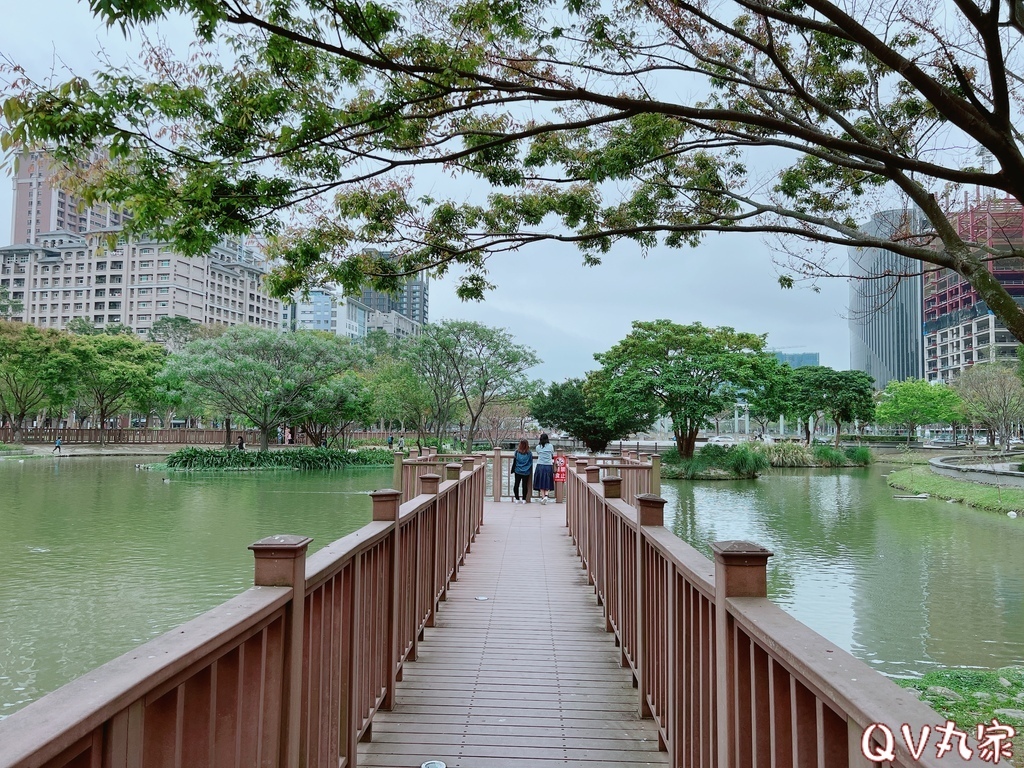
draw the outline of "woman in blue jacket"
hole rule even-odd
[[[513,504],[525,503],[525,497],[529,485],[528,481],[533,467],[533,456],[527,440],[521,439],[513,459],[511,472],[514,476],[513,499]],[[522,488],[523,499],[520,499],[520,488]]]

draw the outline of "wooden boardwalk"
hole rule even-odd
[[[658,751],[658,737],[653,721],[638,718],[638,697],[628,669],[621,668],[612,633],[605,633],[603,616],[566,530],[564,504],[519,504],[486,502],[484,524],[463,569],[419,647],[419,661],[407,663],[392,712],[378,711],[373,722],[371,742],[360,745],[359,766],[417,767],[428,760],[441,760],[450,768],[530,768],[668,765],[667,754]]]

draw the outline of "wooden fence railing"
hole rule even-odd
[[[52,443],[59,437],[64,445],[87,444],[97,444],[103,441],[110,444],[182,444],[224,446],[226,434],[225,430],[209,429],[172,428],[165,429],[117,428],[102,430],[98,428],[48,428],[36,427],[24,430],[21,439],[21,443]],[[232,442],[241,434],[248,445],[259,445],[260,433],[256,430],[231,430]],[[9,443],[14,441],[14,430],[9,427],[0,427],[0,442]]]
[[[615,633],[623,664],[634,672],[640,715],[653,717],[658,725],[660,746],[669,752],[672,768],[752,768],[759,766],[858,768],[877,764],[934,768],[965,764],[954,735],[949,753],[937,758],[940,733],[935,729],[946,720],[905,690],[805,626],[767,600],[767,561],[772,553],[749,542],[715,542],[713,562],[664,528],[663,499],[651,494],[624,494],[625,479],[614,476],[599,477],[601,468],[580,463],[570,470],[567,491],[567,525],[599,602],[605,607],[606,629]],[[910,751],[924,733],[928,745],[916,759]],[[901,731],[905,724],[912,738],[909,746]]]
[[[373,522],[306,558],[309,538],[277,535],[254,543],[255,586],[213,610],[91,672],[0,721],[0,768],[51,768],[280,766],[284,768],[353,768],[356,764],[356,744],[371,734],[374,712],[392,707],[395,684],[406,661],[415,659],[424,628],[429,626],[481,524],[486,476],[485,463],[470,459],[464,464],[447,464],[444,477],[433,473],[419,477],[419,494],[402,504],[397,489],[373,493]]]

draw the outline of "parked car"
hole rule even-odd
[[[725,446],[735,445],[737,442],[734,437],[727,435],[715,435],[707,439],[707,444],[716,445],[727,445]]]

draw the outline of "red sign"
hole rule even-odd
[[[553,458],[554,472],[554,482],[559,482],[564,483],[567,479],[567,459],[563,456],[558,455]]]

